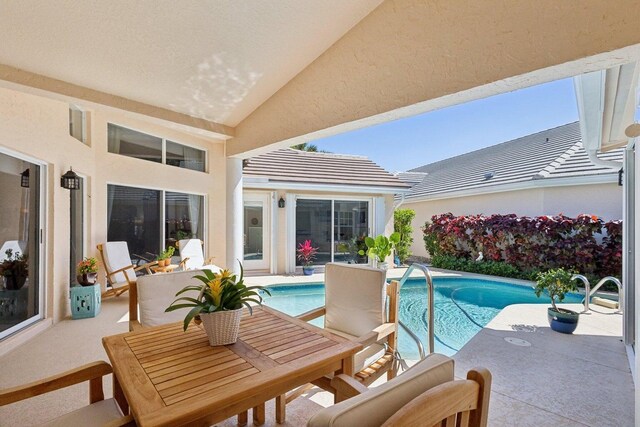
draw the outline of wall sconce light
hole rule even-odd
[[[21,187],[25,188],[29,188],[30,174],[30,169],[28,168],[26,169],[21,174]]]
[[[71,169],[65,173],[61,178],[60,182],[62,187],[69,190],[75,190],[79,189],[80,185],[80,180],[76,173]]]
[[[280,208],[284,208],[285,206],[285,201],[283,197],[281,197],[278,202],[278,207]]]

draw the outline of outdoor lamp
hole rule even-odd
[[[278,202],[278,207],[280,208],[284,208],[285,206],[285,201],[283,197],[281,197]]]
[[[29,188],[30,174],[30,169],[28,168],[21,173],[21,187],[28,188]]]
[[[80,180],[76,173],[71,169],[65,173],[61,178],[61,186],[66,189],[75,190],[79,189],[80,185]]]

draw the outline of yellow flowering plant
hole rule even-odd
[[[262,290],[270,295],[269,291],[261,286],[246,286],[244,282],[242,265],[240,265],[241,272],[239,278],[229,270],[223,270],[218,273],[214,273],[210,270],[203,270],[203,275],[193,276],[203,284],[188,285],[177,293],[176,297],[191,291],[197,291],[198,295],[196,298],[185,296],[176,299],[164,312],[168,312],[185,308],[191,308],[184,320],[184,329],[185,331],[192,320],[199,321],[199,315],[201,314],[241,309],[244,305],[252,312],[251,302],[259,305],[263,303],[263,298],[257,291]]]

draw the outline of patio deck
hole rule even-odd
[[[550,331],[546,319],[546,305],[516,305],[507,307],[454,356],[457,376],[463,377],[468,369],[475,366],[486,366],[493,373],[493,386],[489,416],[490,426],[512,425],[515,418],[520,426],[562,425],[567,426],[633,426],[634,388],[625,348],[621,341],[622,317],[611,310],[596,306],[597,313],[583,316],[575,335],[569,336]],[[104,301],[101,314],[95,319],[64,320],[13,351],[0,358],[0,387],[3,388],[32,381],[95,360],[107,360],[101,342],[102,336],[125,332],[128,327],[128,299],[126,295]],[[33,425],[84,405],[88,400],[88,385],[81,384],[0,409],[1,425]],[[295,400],[287,409],[287,426],[306,425],[306,420],[323,406],[331,403],[329,394],[313,388],[306,396]],[[274,276],[249,278],[250,283],[300,283],[301,279],[312,282],[322,281],[322,274],[309,277]],[[272,403],[267,403],[267,425],[275,425]],[[526,340],[531,346],[517,346],[504,340],[509,337]],[[391,270],[389,277],[399,277],[403,270]],[[235,426],[235,419],[229,419],[220,425]],[[108,379],[104,389],[109,396],[111,385]]]

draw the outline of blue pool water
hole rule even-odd
[[[434,278],[435,332],[435,351],[452,356],[500,312],[505,307],[512,304],[533,303],[548,304],[549,300],[545,297],[537,298],[531,288],[523,286],[494,281],[468,278]],[[272,296],[265,295],[265,304],[291,315],[297,315],[317,307],[324,305],[324,285],[320,283],[295,285],[275,285],[269,288]],[[408,279],[402,287],[400,299],[400,320],[419,336],[427,350],[427,293],[424,279]],[[404,331],[400,330],[399,339],[399,349],[403,357],[409,359],[418,359],[418,351],[414,342]],[[564,302],[579,303],[583,297],[577,294],[571,294],[566,297]],[[322,326],[323,319],[317,319],[311,323]]]

